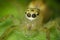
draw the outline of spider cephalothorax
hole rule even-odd
[[[27,19],[31,20],[31,21],[35,19],[39,16],[40,12],[40,10],[36,8],[29,8],[25,11],[25,15]]]

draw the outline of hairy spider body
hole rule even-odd
[[[40,27],[36,26],[36,29],[42,31],[42,30],[46,32],[46,36],[47,40],[50,40],[50,32],[48,28],[44,27],[45,24],[48,23],[49,20],[52,15],[52,14],[48,7],[44,1],[45,0],[33,0],[28,6],[27,10],[25,11],[25,15],[27,19],[31,22],[35,21],[36,23],[37,24],[31,23],[33,25],[40,25],[38,26]],[[27,26],[30,28],[32,28],[32,26],[29,27],[29,25]],[[30,23],[26,23],[28,24]]]

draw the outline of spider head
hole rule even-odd
[[[39,15],[40,14],[40,10],[36,8],[28,8],[25,12],[25,17],[30,20],[31,20],[31,21],[36,19]]]

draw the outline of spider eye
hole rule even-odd
[[[36,14],[39,15],[39,12]]]
[[[25,13],[26,15],[26,12]]]
[[[32,14],[32,17],[35,18],[36,16],[36,14]]]
[[[26,15],[29,17],[31,17],[31,14],[29,13]]]
[[[41,14],[40,13],[40,10],[38,8],[37,15]]]
[[[33,9],[30,11],[35,11]]]

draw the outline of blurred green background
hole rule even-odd
[[[12,25],[12,19],[8,18],[6,20],[3,20],[4,17],[7,16],[8,17],[8,15],[13,15],[14,16],[14,18],[19,19],[20,21],[25,21],[23,19],[24,18],[24,13],[30,1],[31,2],[31,0],[0,0],[0,37],[4,33],[5,30]],[[60,0],[46,0],[47,5],[53,10],[54,14],[53,17],[55,18],[55,17],[60,16]],[[13,33],[11,33],[11,35],[7,38],[7,40],[29,40],[28,38],[25,38],[23,37],[23,38],[22,37],[20,38],[21,35],[18,33],[18,34],[16,32],[15,33],[13,32]],[[45,33],[41,32],[41,35],[36,37],[35,40],[46,40],[45,36],[46,36]],[[51,40],[60,40],[60,36],[59,36],[53,33],[53,34],[51,34]],[[54,31],[53,32],[55,32],[55,29],[53,28]],[[30,38],[30,40],[34,40],[34,39],[32,39]],[[37,38],[39,38],[37,39]],[[54,35],[53,34],[54,34]],[[55,35],[55,36],[54,36]],[[41,38],[41,39],[40,39]],[[55,39],[56,38],[56,39]]]

